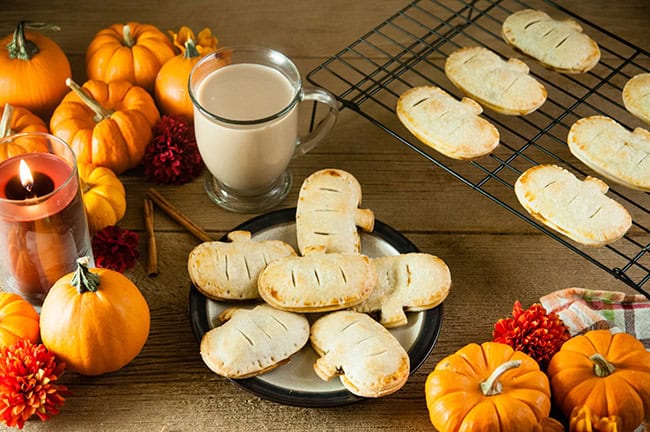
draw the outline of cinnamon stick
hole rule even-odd
[[[202,229],[176,208],[154,188],[150,188],[147,193],[147,197],[153,201],[161,210],[187,230],[198,239],[202,241],[210,241],[214,240],[209,235],[209,234]]]
[[[144,198],[144,219],[147,244],[147,275],[151,277],[158,275],[157,252],[157,248],[154,227],[154,221],[153,202],[148,198]]]

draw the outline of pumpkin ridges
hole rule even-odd
[[[130,280],[120,273],[105,269],[90,269],[101,278],[97,292],[85,292],[80,295],[71,284],[72,275],[68,274],[62,278],[53,286],[45,300],[41,314],[43,342],[51,351],[65,359],[70,369],[87,375],[96,375],[113,371],[122,367],[134,359],[142,349],[149,333],[150,323],[150,315],[148,305],[138,289]],[[59,313],[62,308],[66,315]]]
[[[495,408],[500,420],[501,430],[506,431],[528,431],[533,429],[535,425],[539,423],[537,420],[548,416],[550,409],[550,402],[541,409],[532,409],[530,405],[523,400],[513,397],[512,393],[509,393],[510,399],[500,395],[491,401]],[[478,420],[483,424],[483,420],[479,416]]]

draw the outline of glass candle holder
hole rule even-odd
[[[31,132],[18,134],[0,139],[0,148],[33,149],[37,151],[19,154],[0,162],[0,245],[0,281],[4,290],[17,293],[34,305],[40,306],[51,286],[62,276],[74,270],[77,258],[89,256],[94,266],[91,245],[74,152],[64,141],[50,134]]]

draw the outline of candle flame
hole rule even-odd
[[[23,185],[28,192],[31,192],[34,184],[34,180],[30,169],[26,162],[22,158],[19,163],[19,171],[21,184]]]

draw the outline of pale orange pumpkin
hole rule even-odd
[[[438,431],[445,432],[487,430],[495,432],[532,431],[543,426],[542,421],[548,418],[551,406],[549,381],[533,358],[522,352],[513,350],[509,345],[493,342],[486,342],[480,345],[469,344],[439,362],[427,378],[425,386],[426,402],[432,424]]]
[[[59,29],[53,25],[37,24],[21,21],[17,26],[13,34],[0,39],[0,105],[7,103],[25,108],[42,118],[47,119],[64,96],[68,90],[64,81],[71,76],[71,69],[70,64],[63,50],[52,40],[34,31],[25,31],[25,29]]]
[[[92,164],[109,168],[117,175],[140,164],[146,147],[152,138],[152,129],[161,117],[152,97],[142,88],[125,81],[112,81],[108,83],[90,79],[81,88],[69,79],[67,83],[74,90],[67,94],[52,116],[50,123],[51,132],[68,143],[75,152],[78,162]]]
[[[77,163],[85,210],[87,217],[90,234],[92,236],[98,231],[107,226],[114,225],[121,220],[126,211],[126,196],[125,189],[119,178],[115,175],[113,171],[107,168],[84,163]]]
[[[622,431],[632,431],[642,423],[650,421],[650,352],[646,351],[642,343],[633,336],[626,333],[613,334],[608,330],[593,330],[581,335],[575,336],[563,344],[561,348],[550,361],[547,373],[550,379],[553,399],[557,407],[568,417],[576,406],[587,406],[596,418],[613,417],[620,417]]]
[[[10,104],[6,104],[0,108],[1,115],[0,120],[0,139],[24,132],[47,132],[47,127],[43,120],[26,109],[21,107],[14,107]],[[21,138],[5,140],[0,144],[0,162],[17,155],[32,152],[42,152],[47,151],[46,139],[35,139]]]
[[[101,268],[87,268],[87,261],[80,259],[76,271],[60,278],[51,288],[43,303],[40,319],[42,343],[61,360],[65,361],[68,369],[86,375],[97,375],[115,371],[130,363],[141,351],[148,337],[150,325],[150,312],[146,301],[135,284],[119,272]]]
[[[39,316],[35,309],[32,305],[17,294],[5,292],[0,292],[0,348],[10,346],[22,339],[29,339],[32,343],[37,343],[39,339]]]
[[[153,93],[155,79],[160,69],[164,63],[175,55],[172,43],[166,35],[153,25],[134,22],[130,22],[126,24],[114,24],[107,28],[100,30],[93,38],[86,51],[86,69],[88,80],[101,80],[107,82],[117,80],[126,80]]]
[[[170,115],[176,114],[184,116],[191,121],[193,117],[193,106],[189,96],[188,87],[188,81],[190,73],[195,64],[205,55],[216,50],[218,42],[217,38],[213,36],[211,30],[206,28],[201,31],[196,39],[191,29],[183,25],[177,33],[170,32],[175,45],[182,53],[167,61],[160,70],[155,81],[155,98],[162,113]]]

